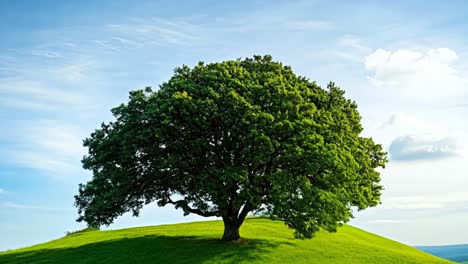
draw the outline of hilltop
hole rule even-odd
[[[345,225],[339,229],[337,233],[318,232],[316,239],[308,240],[300,240],[294,239],[292,231],[281,222],[260,218],[248,218],[241,229],[241,234],[244,239],[239,242],[223,242],[218,240],[223,230],[223,223],[219,221],[196,222],[190,223],[144,227],[107,231],[93,231],[73,234],[63,238],[30,247],[0,253],[0,263],[141,263],[255,263],[319,263],[323,264],[332,263],[378,263],[382,264],[411,263],[452,263],[433,256],[414,248],[364,231],[354,227]]]

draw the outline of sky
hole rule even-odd
[[[363,135],[371,137],[389,152],[390,161],[382,173],[383,194],[381,206],[356,213],[351,225],[412,245],[438,245],[468,243],[468,229],[463,228],[468,219],[468,99],[468,20],[466,13],[468,3],[461,1],[387,1],[210,1],[90,1],[27,1],[1,0],[0,8],[0,250],[12,249],[61,237],[67,232],[83,228],[84,224],[75,222],[78,215],[73,203],[78,186],[91,178],[90,172],[83,170],[80,161],[86,151],[81,142],[103,122],[112,121],[110,109],[128,100],[128,92],[148,86],[156,87],[170,78],[175,67],[185,64],[191,66],[202,60],[207,63],[266,54],[292,67],[296,73],[316,81],[324,87],[331,80],[346,91],[346,95],[358,103],[364,129]],[[142,211],[138,219],[125,214],[106,229],[183,222],[203,219],[192,215],[185,217],[171,206],[159,208],[152,203]]]

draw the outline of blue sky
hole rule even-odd
[[[81,168],[80,160],[86,150],[81,146],[82,140],[102,122],[111,120],[110,109],[126,100],[130,90],[157,85],[167,80],[176,66],[232,59],[260,54],[271,54],[275,59],[292,66],[296,72],[324,85],[331,80],[346,90],[347,96],[357,101],[363,117],[364,133],[382,144],[390,153],[391,162],[383,172],[384,193],[381,206],[357,214],[352,224],[367,230],[413,245],[468,243],[468,231],[461,228],[468,218],[468,148],[467,100],[468,62],[468,19],[465,14],[468,3],[453,1],[448,4],[438,1],[298,1],[144,1],[42,1],[4,1],[0,3],[0,198],[0,251],[61,237],[67,231],[79,229],[84,225],[75,222],[77,214],[72,202],[78,184],[91,178],[91,174]],[[193,216],[185,217],[170,207],[162,208],[150,204],[137,219],[123,215],[110,228],[189,221],[200,218]]]

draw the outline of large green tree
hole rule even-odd
[[[91,226],[110,225],[116,217],[130,211],[137,216],[142,206],[156,201],[160,207],[171,204],[188,214],[222,217],[225,228],[223,240],[235,240],[240,238],[239,229],[248,213],[262,209],[282,220],[295,231],[296,237],[311,238],[320,228],[332,231],[351,218],[353,208],[361,210],[379,203],[382,188],[378,168],[384,166],[387,160],[382,148],[371,139],[361,136],[362,128],[356,103],[344,97],[344,91],[331,83],[324,89],[305,78],[294,74],[290,67],[273,61],[271,56],[256,56],[250,58],[206,64],[200,63],[192,68],[185,66],[176,69],[173,77],[154,91],[149,88],[130,92],[129,102],[112,109],[115,121],[103,124],[83,142],[89,151],[82,161],[84,168],[93,171],[93,180],[79,186],[79,194],[74,197],[80,216],[77,221],[85,221]]]

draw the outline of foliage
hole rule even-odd
[[[212,221],[106,231],[89,232],[63,238],[40,245],[8,252],[0,253],[0,263],[16,264],[23,263],[45,264],[52,263],[64,263],[68,264],[83,263],[135,263],[144,264],[148,263],[201,264],[217,263],[222,264],[247,263],[252,264],[261,263],[282,264],[287,263],[354,264],[419,264],[452,263],[422,252],[412,247],[374,235],[350,226],[345,225],[339,228],[337,233],[319,232],[314,240],[294,240],[289,229],[280,221],[273,221],[266,219],[247,219],[242,227],[243,236],[247,239],[236,243],[225,243],[216,238],[224,227],[221,221]]]
[[[129,102],[111,110],[116,121],[103,124],[83,142],[89,152],[83,159],[83,167],[93,172],[93,180],[79,186],[79,194],[75,197],[80,216],[78,221],[86,221],[90,226],[108,225],[117,217],[130,210],[136,216],[144,205],[156,201],[161,206],[171,204],[189,214],[223,217],[225,225],[224,240],[239,239],[239,228],[248,213],[263,208],[296,230],[296,237],[309,239],[321,228],[332,231],[352,217],[352,206],[360,210],[378,205],[381,192],[379,168],[386,164],[386,153],[371,139],[360,136],[362,129],[356,103],[344,97],[344,91],[331,82],[325,90],[306,78],[295,75],[290,67],[272,61],[270,56],[256,57],[208,64],[200,63],[192,69],[186,66],[176,69],[173,77],[155,92],[150,88],[130,92]]]

